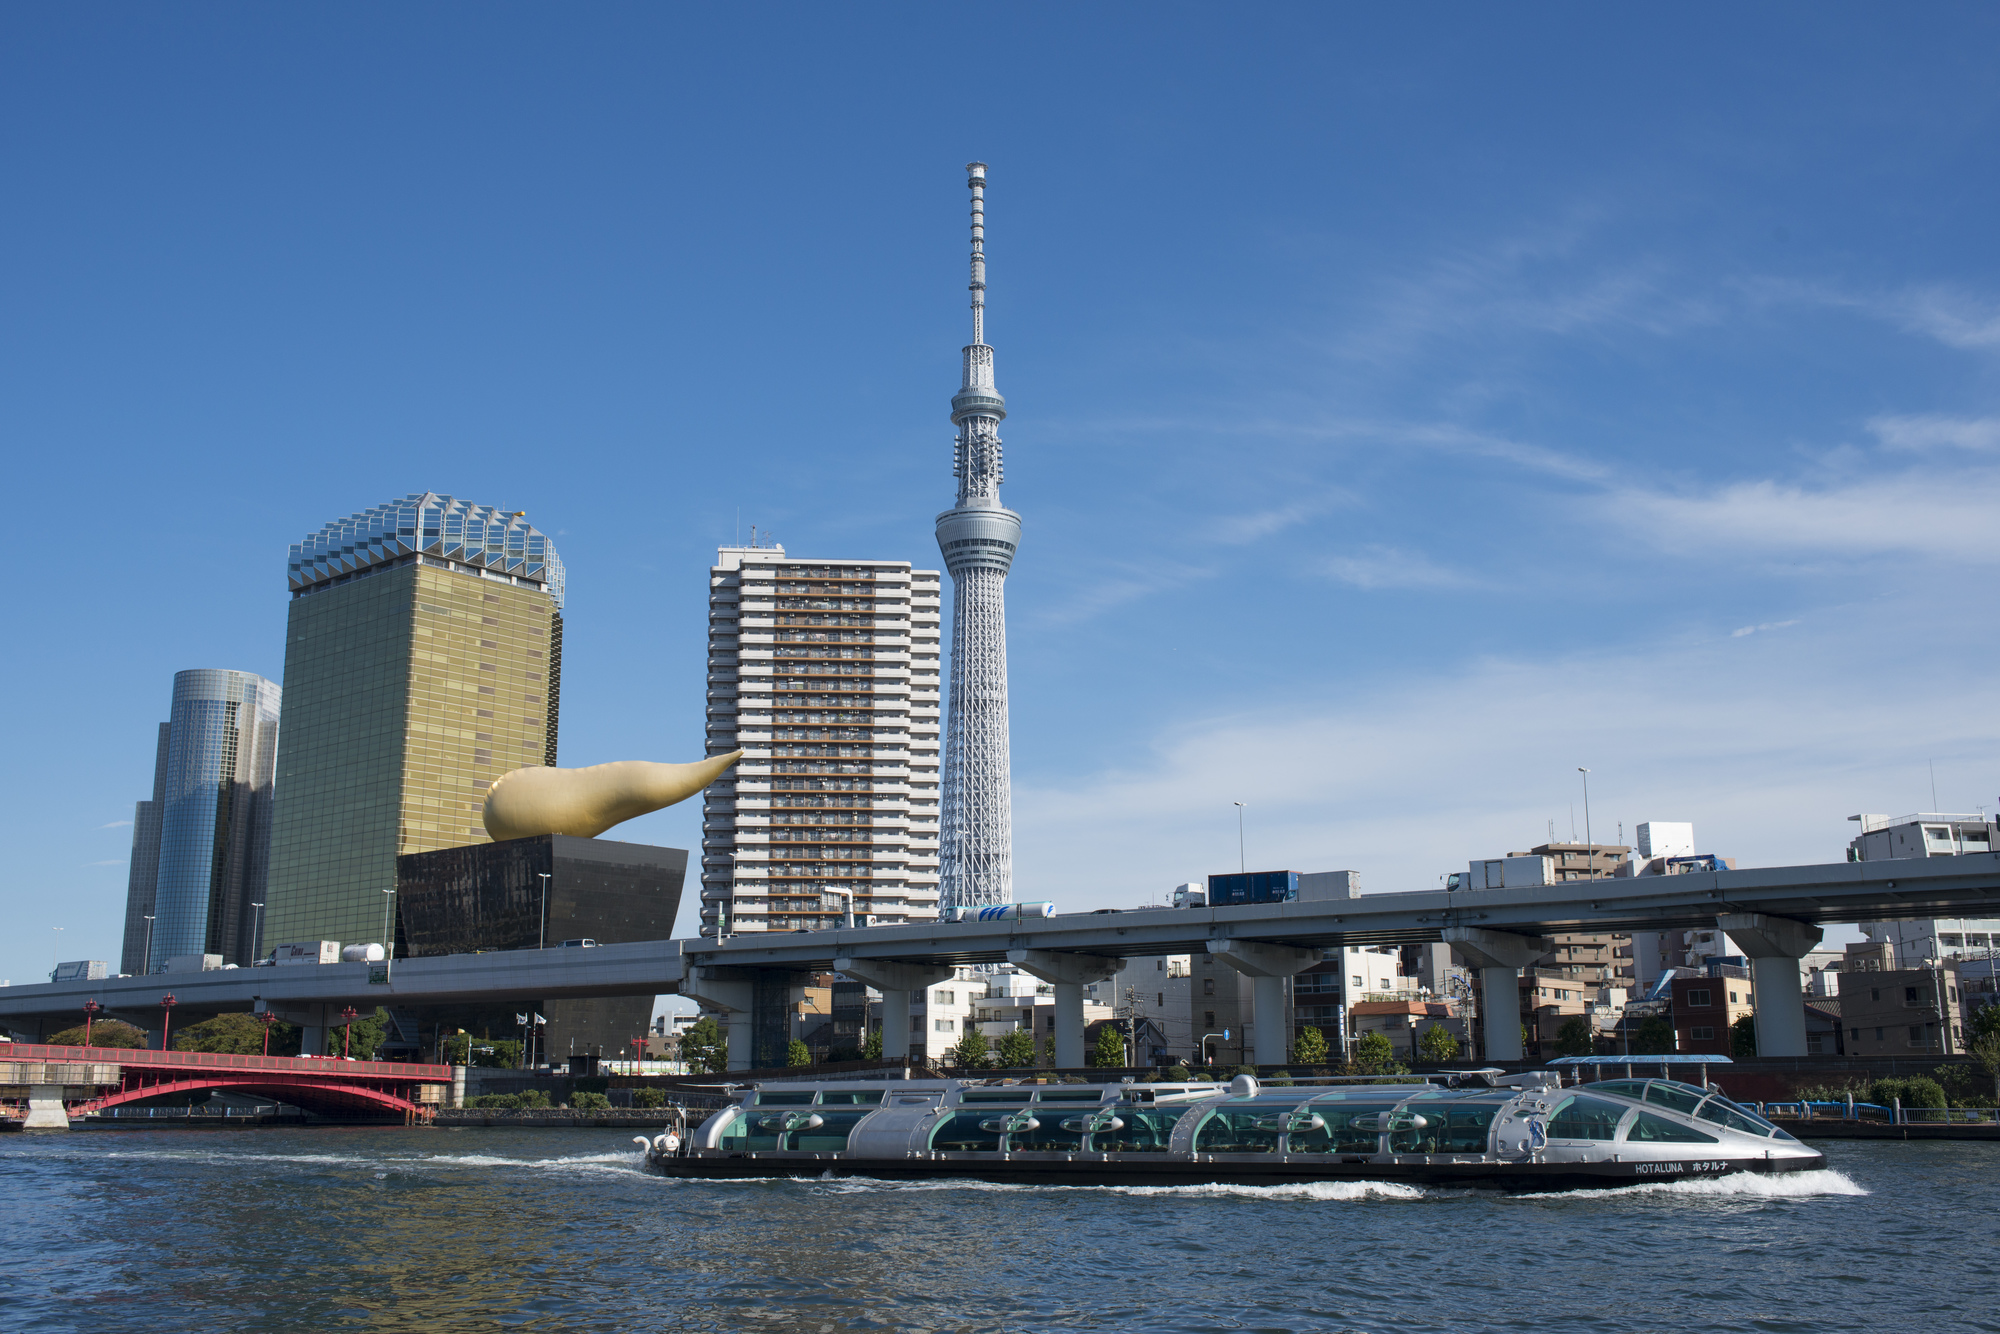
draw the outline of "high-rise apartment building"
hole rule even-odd
[[[1000,488],[1004,474],[999,424],[1006,416],[1005,403],[995,384],[994,349],[984,341],[985,276],[984,233],[985,163],[967,166],[971,198],[971,298],[973,342],[962,349],[962,386],[952,401],[951,419],[958,430],[953,461],[958,490],[953,508],[937,516],[934,533],[954,584],[949,706],[944,757],[941,857],[941,904],[949,908],[1012,902],[1010,738],[1004,585],[1020,540],[1021,516],[1000,504]]]
[[[265,941],[382,941],[398,855],[489,841],[480,816],[488,789],[497,777],[518,767],[556,763],[565,574],[552,542],[515,513],[430,493],[414,494],[331,523],[290,550],[283,751],[278,770]]]
[[[258,956],[258,909],[265,899],[280,703],[279,687],[254,673],[196,668],[175,674],[170,720],[160,728],[152,799],[136,805],[122,972],[145,974],[176,955],[219,954],[229,963],[248,964]]]
[[[707,750],[711,755],[743,748],[743,760],[704,792],[701,933],[809,929],[836,925],[846,908],[887,923],[935,917],[938,895],[940,596],[938,571],[913,570],[908,562],[798,559],[775,547],[722,547],[711,573]]]

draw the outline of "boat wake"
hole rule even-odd
[[[1519,1199],[1547,1199],[1583,1196],[1620,1197],[1655,1195],[1688,1198],[1729,1199],[1800,1199],[1831,1196],[1866,1196],[1871,1192],[1836,1169],[1774,1174],[1741,1172],[1723,1176],[1643,1183],[1606,1189],[1520,1194]]]

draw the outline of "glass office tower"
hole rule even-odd
[[[431,493],[414,494],[334,522],[291,549],[284,748],[278,774],[265,940],[277,944],[302,941],[383,942],[397,855],[489,841],[480,818],[487,790],[498,776],[520,766],[556,764],[564,571],[552,543],[523,516]]]
[[[154,797],[135,811],[133,866],[129,881],[124,972],[151,972],[176,955],[218,954],[228,963],[247,964],[257,958],[257,909],[266,888],[281,691],[274,683],[248,672],[196,669],[175,674],[170,722],[163,726],[156,761]],[[148,950],[145,915],[153,916]]]

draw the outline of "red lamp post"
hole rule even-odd
[[[276,1020],[275,1013],[267,1009],[257,1016],[264,1027],[263,1048],[263,1055],[268,1058],[271,1027]]]
[[[96,1014],[101,1013],[104,1007],[93,998],[85,1002],[83,1007],[86,1017],[86,1039],[84,1045],[88,1048],[92,1045],[91,1032],[93,1022]]]
[[[350,1005],[341,1011],[342,1017],[347,1021],[344,1027],[343,1050],[343,1060],[348,1058],[351,1041],[351,1029],[353,1021],[359,1016],[359,1011]]]
[[[642,1036],[630,1040],[635,1049],[635,1074],[643,1074],[643,1061],[645,1040]]]
[[[177,999],[171,992],[162,996],[160,1003],[163,1010],[162,1051],[170,1051],[170,1015],[172,1007],[177,1004]]]

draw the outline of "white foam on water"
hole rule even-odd
[[[474,1154],[422,1154],[379,1156],[327,1154],[285,1154],[225,1153],[210,1151],[156,1151],[145,1153],[115,1153],[104,1156],[116,1158],[141,1158],[153,1162],[175,1159],[208,1165],[235,1164],[291,1164],[318,1167],[364,1167],[377,1169],[410,1170],[429,1167],[510,1168],[542,1170],[602,1170],[639,1171],[643,1164],[643,1154],[635,1148],[625,1150],[543,1159],[519,1158]]]
[[[1545,1199],[1594,1196],[1609,1197],[1651,1195],[1714,1199],[1801,1199],[1832,1196],[1866,1196],[1872,1193],[1840,1171],[1824,1169],[1812,1171],[1772,1174],[1741,1172],[1729,1175],[1643,1183],[1607,1189],[1578,1190],[1520,1195],[1521,1199]]]
[[[1446,1194],[1397,1183],[1360,1181],[1329,1181],[1263,1186],[1218,1184],[1162,1185],[1158,1186],[1000,1183],[961,1178],[904,1182],[862,1177],[821,1178],[811,1181],[814,1186],[837,1193],[909,1192],[953,1190],[1074,1195],[1095,1192],[1132,1196],[1191,1199],[1225,1197],[1259,1200],[1329,1202],[1375,1199],[1405,1201]]]

